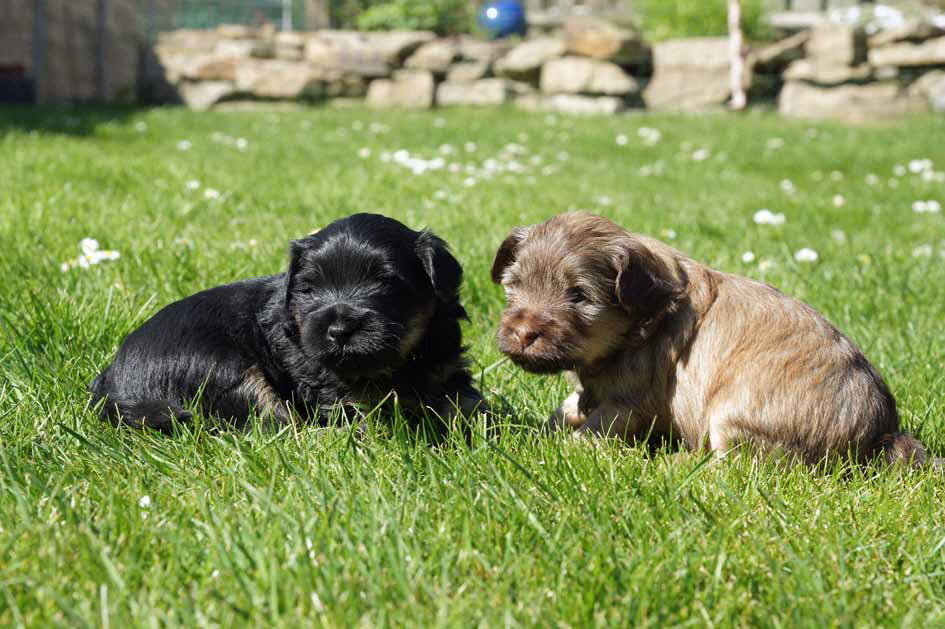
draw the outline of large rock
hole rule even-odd
[[[365,34],[372,47],[376,48],[387,62],[394,64],[401,63],[423,44],[433,41],[436,37],[434,33],[427,31],[391,31],[389,32],[378,32]]]
[[[292,99],[320,97],[324,95],[324,85],[328,79],[323,72],[306,63],[281,60],[246,60],[236,68],[236,87],[239,91],[248,93],[258,98],[271,99]]]
[[[810,38],[806,46],[807,57],[825,63],[852,66],[866,61],[866,54],[867,50],[865,33],[862,29],[846,25],[825,21],[817,24],[811,29]]]
[[[425,70],[402,70],[395,72],[392,79],[379,79],[370,83],[367,94],[367,102],[369,106],[381,108],[397,107],[421,109],[432,107],[434,100],[434,92],[435,86],[433,74]]]
[[[464,60],[482,62],[490,65],[499,58],[507,53],[511,50],[512,44],[507,40],[497,40],[487,41],[468,36],[461,36],[456,39],[460,58]]]
[[[224,81],[236,82],[237,67],[246,60],[235,58],[200,57],[203,61],[199,63],[195,63],[182,70],[182,75],[184,79],[199,80]]]
[[[808,119],[834,119],[856,123],[892,118],[927,111],[928,102],[922,97],[905,93],[897,83],[874,83],[863,85],[846,85],[830,88],[814,86],[803,82],[788,82],[781,93],[779,105],[780,112],[786,116]]]
[[[731,98],[731,84],[728,39],[723,37],[712,37],[668,41],[654,46],[654,74],[644,93],[644,100],[649,108],[660,110],[698,110],[721,105]],[[746,65],[744,84],[747,89],[751,84],[752,70]]]
[[[570,94],[557,94],[550,96],[527,95],[520,97],[516,100],[516,106],[529,111],[551,111],[571,114],[590,115],[611,115],[621,112],[626,106],[622,99],[610,96],[600,96],[596,97]]]
[[[158,33],[155,47],[159,50],[163,48],[168,51],[183,51],[211,53],[220,37],[213,31],[185,29],[170,31],[165,31]]]
[[[336,69],[366,77],[382,77],[390,75],[392,68],[402,63],[405,58],[420,46],[434,39],[434,33],[419,31],[396,31],[388,33],[362,33],[354,31],[332,31],[326,30],[307,37],[305,48],[305,59],[314,64],[321,67]]]
[[[437,89],[437,104],[443,106],[475,106],[500,105],[511,102],[518,96],[531,92],[532,88],[526,84],[500,78],[493,78],[469,82],[445,82],[440,84]]]
[[[191,109],[199,111],[207,110],[222,100],[238,93],[234,83],[227,81],[184,81],[178,85],[178,91],[183,102]]]
[[[916,95],[927,99],[931,109],[936,112],[945,112],[945,71],[940,70],[936,70],[923,75],[915,82],[910,87],[910,94]]]
[[[650,47],[645,44],[638,33],[618,27],[607,21],[587,16],[567,18],[564,23],[564,34],[566,50],[570,54],[611,61],[621,65],[641,65],[649,62],[651,53]]]
[[[869,48],[876,48],[899,42],[920,43],[929,39],[945,36],[945,29],[926,21],[910,21],[899,27],[891,28],[883,30],[869,38]]]
[[[258,39],[221,39],[217,41],[213,52],[214,56],[222,58],[229,57],[247,57],[270,58],[275,57],[275,50],[272,42]]]
[[[547,94],[576,94],[585,93],[623,96],[639,92],[639,85],[635,79],[613,63],[583,57],[569,56],[548,61],[542,68],[540,81],[541,91]]]
[[[456,64],[451,67],[447,75],[447,81],[456,83],[459,82],[467,82],[476,81],[485,78],[489,71],[490,66],[488,63],[479,61],[465,61]]]
[[[413,69],[427,70],[442,75],[447,72],[459,53],[457,44],[449,40],[442,39],[423,44],[406,60],[405,67]]]
[[[810,38],[810,31],[802,31],[773,43],[755,47],[748,56],[748,61],[758,72],[775,73],[782,72],[791,63],[804,58],[806,45]]]
[[[562,56],[565,51],[564,42],[560,39],[552,37],[539,37],[522,43],[512,49],[495,63],[494,72],[499,76],[524,79],[537,77],[542,66],[548,61]]]
[[[253,39],[259,37],[259,31],[254,27],[248,25],[236,24],[221,24],[216,28],[216,32],[221,38],[238,39]]]
[[[918,44],[904,43],[891,45],[873,49],[869,53],[869,62],[876,66],[887,66],[916,67],[938,65],[945,65],[945,37],[940,37]]]
[[[274,40],[276,58],[295,61],[302,60],[304,56],[305,38],[304,34],[298,32],[284,31],[276,34]]]
[[[873,78],[874,74],[873,67],[868,64],[861,64],[857,66],[851,66],[826,63],[813,59],[801,59],[791,64],[783,74],[784,81],[806,81],[822,85],[837,85],[850,82],[866,82]]]

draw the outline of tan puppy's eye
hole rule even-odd
[[[576,304],[580,304],[588,301],[588,297],[585,291],[580,287],[573,287],[568,290],[568,299],[571,303]]]

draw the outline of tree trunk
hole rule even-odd
[[[731,106],[734,110],[743,110],[747,104],[747,98],[744,87],[745,63],[742,53],[744,39],[741,24],[741,5],[740,0],[728,0],[729,45],[730,49],[731,84],[732,93]]]

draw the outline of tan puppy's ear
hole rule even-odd
[[[631,242],[625,248],[625,252],[617,262],[618,272],[616,280],[617,301],[635,315],[652,316],[671,309],[684,293],[686,286],[685,278],[681,278],[672,270],[671,261],[663,259],[639,242]]]
[[[491,271],[491,275],[493,282],[497,284],[501,283],[502,276],[506,268],[514,262],[516,258],[516,252],[518,247],[528,234],[529,228],[518,227],[513,229],[509,235],[500,246],[496,254]]]

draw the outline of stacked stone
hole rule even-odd
[[[863,30],[855,27],[826,23],[815,26],[810,32],[803,58],[793,62],[784,72],[785,85],[780,95],[779,108],[784,115],[806,118],[834,118],[854,122],[865,122],[932,110],[945,112],[945,30],[927,23],[915,22],[868,37]]]
[[[469,37],[437,38],[430,32],[365,33],[327,30],[309,34],[279,33],[242,26],[224,26],[212,31],[178,31],[160,34],[155,52],[163,74],[161,79],[172,86],[189,107],[203,110],[223,101],[249,98],[271,100],[321,100],[331,98],[364,98],[373,107],[429,108],[435,106],[480,106],[512,103],[531,109],[613,114],[640,99],[640,83],[634,77],[650,65],[650,50],[635,33],[589,17],[568,20],[562,37],[539,37],[513,46],[506,42],[486,42]]]
[[[723,107],[731,98],[731,60],[728,38],[716,37],[667,41],[650,48],[636,33],[597,19],[584,17],[568,19],[561,35],[536,37],[517,44],[483,41],[470,37],[438,38],[430,31],[370,33],[325,30],[313,33],[285,33],[242,26],[225,26],[212,31],[179,31],[161,34],[155,50],[164,78],[191,108],[205,109],[225,99],[289,100],[364,99],[373,107],[429,108],[435,106],[478,106],[512,104],[531,110],[610,114],[635,106],[658,110],[702,110]],[[754,98],[778,98],[781,111],[788,116],[865,121],[930,110],[945,111],[945,30],[926,23],[911,24],[867,37],[862,29],[826,22],[773,44],[746,49],[747,60],[743,82]]]

